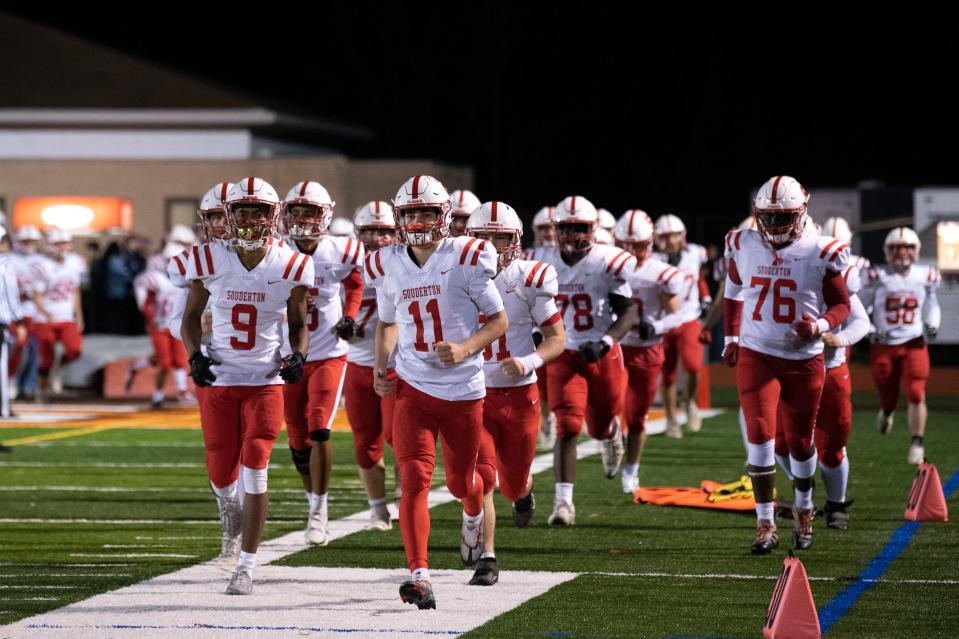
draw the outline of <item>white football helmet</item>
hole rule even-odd
[[[35,252],[43,237],[38,228],[34,226],[26,225],[17,229],[14,238],[18,245],[17,249],[26,254],[31,254]]]
[[[830,217],[823,223],[822,230],[825,235],[833,237],[843,243],[850,244],[852,239],[852,231],[847,221],[841,217]]]
[[[399,189],[393,201],[393,210],[400,242],[409,245],[428,245],[438,242],[449,235],[451,217],[450,213],[451,207],[449,194],[441,182],[432,176],[418,175],[407,180]],[[430,223],[417,223],[407,224],[402,211],[409,209],[436,209],[436,219]]]
[[[181,224],[177,224],[172,227],[167,237],[167,240],[187,247],[191,246],[196,243],[197,239],[196,235],[192,229],[185,225]]]
[[[612,234],[606,229],[602,227],[597,227],[594,231],[594,240],[596,244],[611,246],[614,244],[614,239]]]
[[[589,252],[594,242],[594,232],[598,225],[598,213],[592,203],[584,197],[574,195],[567,197],[555,207],[553,215],[553,222],[557,230],[558,242],[562,253],[577,255]]]
[[[277,231],[281,206],[280,198],[272,185],[262,179],[250,176],[240,180],[229,189],[224,203],[228,225],[233,243],[237,246],[246,250],[254,250],[262,247],[268,238],[274,236]]]
[[[615,217],[609,210],[600,207],[597,211],[599,218],[599,227],[605,229],[612,235],[617,222]]]
[[[326,188],[314,181],[301,181],[294,185],[287,194],[283,203],[282,226],[284,234],[294,239],[315,239],[326,233],[331,222],[335,202],[333,202]]]
[[[630,209],[619,219],[614,230],[615,243],[619,247],[632,253],[640,264],[644,263],[652,254],[654,228],[651,218],[643,211],[639,209]]]
[[[334,236],[355,238],[355,231],[353,222],[347,218],[341,217],[337,217],[332,220],[329,226],[329,233]]]
[[[522,249],[523,223],[513,208],[502,202],[493,201],[482,204],[469,216],[467,223],[467,234],[475,237],[481,235],[504,234],[510,236],[510,244],[505,248],[496,247],[498,255],[498,270],[503,269],[516,259]]]
[[[459,216],[469,218],[473,212],[481,205],[481,201],[475,194],[468,190],[464,189],[459,189],[454,191],[450,194],[451,214],[455,217]]]
[[[388,203],[381,201],[370,201],[357,210],[353,218],[354,227],[360,239],[369,253],[385,246],[392,244],[396,241],[396,226],[392,210]]]
[[[538,247],[551,246],[556,246],[556,231],[552,220],[555,208],[551,206],[547,206],[540,209],[535,215],[533,219],[534,241],[534,246]]]
[[[884,242],[884,252],[887,263],[898,269],[905,270],[918,261],[921,248],[921,242],[918,235],[910,227],[898,227],[891,230],[887,235]]]
[[[46,240],[48,244],[52,245],[72,242],[72,235],[69,231],[60,229],[53,229],[48,232]]]
[[[229,182],[220,182],[210,188],[202,198],[197,214],[200,224],[201,237],[204,242],[225,241],[229,238],[229,230],[226,223],[224,202],[230,189],[235,185]]]
[[[758,230],[769,243],[775,245],[782,245],[793,241],[802,235],[809,197],[808,193],[797,180],[788,176],[775,176],[769,180],[759,189],[754,202],[754,214],[757,219]]]
[[[658,249],[663,252],[674,252],[680,250],[686,246],[686,226],[678,216],[671,214],[665,214],[656,219],[654,226],[654,238]],[[677,237],[678,244],[671,243],[672,235]]]

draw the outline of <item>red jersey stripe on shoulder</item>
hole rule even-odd
[[[536,284],[537,289],[542,287],[545,281],[546,276],[548,273],[550,267],[548,265],[542,269],[540,276]]]
[[[186,275],[186,268],[181,260],[179,255],[174,255],[173,259],[175,262],[181,275],[184,276]]]
[[[544,263],[536,261],[534,264],[528,275],[528,276],[525,282],[525,287],[531,287],[534,279],[541,269],[545,267]]]
[[[299,266],[293,279],[298,281],[301,277],[305,268],[305,265],[310,258],[310,256],[304,254],[301,259]]]
[[[624,252],[622,261],[621,262],[616,270],[613,274],[614,277],[618,277],[627,263],[628,263],[631,256],[630,254]]]
[[[667,286],[673,277],[679,272],[678,269],[673,268],[662,284],[664,287]]]
[[[347,238],[347,243],[343,255],[341,259],[341,263],[345,263],[349,257],[352,247],[353,241],[351,238]]]
[[[847,248],[845,244],[840,244],[835,250],[829,260],[831,262],[835,262],[838,256],[843,250]]]
[[[381,262],[381,251],[377,251],[375,254],[375,264],[378,271],[381,276],[385,276],[386,274]]]
[[[210,275],[213,275],[215,272],[211,249],[209,244],[204,244],[204,250],[207,266],[208,271]]]
[[[478,262],[480,256],[485,249],[486,241],[480,241],[480,242],[477,248],[473,254],[470,264],[472,266],[476,266]]]
[[[835,245],[840,241],[834,239],[826,245],[821,252],[819,258],[823,260],[830,251],[834,245]]]
[[[373,257],[371,253],[370,255],[367,255],[364,261],[367,274],[371,281],[376,279],[376,276],[372,268],[372,264],[371,262]]]
[[[735,234],[734,239],[734,244],[736,251],[741,250],[740,243],[741,236],[743,232],[742,230],[738,230]]]
[[[293,252],[291,256],[285,269],[282,276],[283,279],[287,279],[291,272],[298,257],[303,254]]]
[[[625,252],[621,251],[612,258],[607,266],[606,271],[608,273],[610,273],[620,260],[624,259]]]
[[[678,270],[671,266],[666,265],[666,269],[665,267],[660,274],[657,279],[657,283],[661,282],[664,278],[671,274],[672,272]]]
[[[198,276],[204,276],[203,268],[199,252],[199,248],[196,244],[192,248],[192,252]]]
[[[357,265],[360,253],[361,246],[362,246],[361,242],[358,239],[355,243],[354,255],[351,261],[352,265]]]
[[[729,231],[726,236],[726,243],[727,251],[731,251],[732,249],[732,242],[731,244],[732,237],[735,231]]]
[[[461,253],[459,261],[460,265],[464,265],[465,263],[471,247],[474,245],[477,240],[476,238],[470,238],[464,247]]]

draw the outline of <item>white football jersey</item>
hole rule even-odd
[[[530,370],[522,378],[513,378],[506,375],[501,368],[502,362],[512,357],[521,357],[532,354],[535,349],[532,337],[533,328],[561,321],[554,299],[558,289],[555,268],[547,263],[522,260],[514,260],[494,278],[494,282],[501,297],[509,320],[509,327],[506,333],[484,349],[484,371],[487,387],[498,388],[524,386],[538,381],[535,370]],[[480,321],[484,321],[485,317],[481,316]]]
[[[860,265],[864,262],[868,264],[868,260],[855,256],[850,256],[850,262],[843,274],[850,298],[858,294],[862,285]],[[824,346],[824,353],[825,365],[827,369],[835,368],[846,362],[846,348],[836,348]],[[841,332],[852,317],[850,317],[843,325],[833,328],[832,332],[838,334]],[[823,311],[827,310],[823,307]]]
[[[21,253],[13,253],[13,265],[15,270],[20,297],[22,314],[24,318],[36,319],[38,315],[36,307],[32,299],[33,293],[43,290],[43,282],[46,273],[43,264],[48,258],[38,253],[27,254]]]
[[[35,289],[43,293],[42,304],[51,318],[51,323],[76,322],[76,298],[79,293],[80,286],[86,275],[87,268],[84,259],[76,253],[68,253],[62,262],[49,258],[45,258],[38,263],[43,273],[42,278],[35,283]]]
[[[170,323],[178,297],[182,289],[176,287],[165,271],[151,269],[143,272],[134,279],[134,288],[139,308],[143,309],[151,293],[154,312],[154,322],[158,330],[166,330],[170,329]]]
[[[867,308],[872,306],[872,321],[877,330],[877,338],[880,343],[892,345],[902,344],[923,335],[924,323],[935,306],[937,320],[930,322],[938,328],[938,302],[935,295],[942,278],[934,266],[913,264],[903,276],[886,264],[868,269],[864,288],[861,298]]]
[[[440,361],[434,350],[435,343],[443,341],[459,343],[476,333],[479,327],[479,314],[490,316],[503,310],[503,302],[492,279],[496,273],[497,255],[492,246],[475,238],[464,236],[443,239],[422,268],[409,257],[407,245],[397,244],[385,247],[367,256],[364,267],[369,283],[376,288],[379,320],[399,324],[395,369],[400,378],[423,392],[444,400],[478,399],[485,396],[482,353],[477,353],[458,364],[447,366]]]
[[[644,263],[626,274],[632,294],[632,298],[637,307],[637,321],[661,325],[667,314],[662,304],[661,295],[681,295],[685,289],[686,283],[684,275],[679,269],[654,259],[647,259]],[[638,324],[624,336],[621,342],[624,346],[639,347],[647,347],[656,345],[662,342],[664,333],[671,327],[667,326],[661,330],[657,325],[657,335],[649,340],[644,340],[639,337]],[[682,310],[676,318],[676,326],[681,320]]]
[[[555,300],[563,319],[566,335],[566,350],[576,350],[584,342],[599,341],[614,321],[609,302],[609,294],[615,294],[628,298],[632,295],[626,280],[627,274],[635,268],[635,257],[626,251],[611,246],[594,244],[588,254],[571,267],[563,261],[559,247],[541,247],[534,250],[537,259],[552,264],[556,270],[558,282],[558,291]]]
[[[342,281],[359,268],[365,255],[362,243],[352,238],[324,235],[320,239],[311,257],[314,265],[314,283],[308,291],[312,302],[307,314],[307,326],[310,332],[310,347],[306,357],[307,361],[319,361],[344,355],[349,349],[348,343],[335,335],[334,326],[343,317]],[[284,336],[283,355],[291,353],[288,342],[288,326],[285,322],[283,326]],[[300,250],[294,241],[287,239],[284,243],[294,250]]]
[[[348,361],[358,365],[372,367],[375,363],[375,334],[378,318],[376,289],[368,284],[364,286],[362,302],[356,320],[356,336],[349,342]],[[391,361],[391,367],[396,363]]]
[[[258,386],[284,383],[278,375],[282,359],[281,350],[287,305],[292,289],[299,286],[309,287],[314,280],[313,261],[307,256],[290,249],[284,242],[270,238],[268,242],[268,251],[259,264],[251,270],[246,269],[233,249],[217,243],[196,245],[183,253],[173,257],[168,268],[172,280],[179,278],[187,282],[200,281],[210,294],[209,304],[213,317],[213,334],[208,350],[209,356],[219,363],[211,367],[216,379],[213,386]]]
[[[654,252],[653,257],[661,262],[666,263],[679,269],[683,275],[683,285],[680,295],[681,305],[680,314],[682,323],[686,323],[700,318],[701,310],[701,304],[699,284],[701,268],[709,261],[705,248],[697,244],[688,243],[678,254],[678,259],[674,258],[671,261],[669,253]]]
[[[741,346],[772,356],[795,360],[809,359],[823,352],[823,343],[819,339],[798,343],[793,326],[805,313],[818,319],[824,305],[822,282],[827,271],[842,273],[848,268],[848,247],[834,238],[807,233],[783,249],[775,251],[764,241],[757,230],[743,229],[729,232],[726,238],[726,256],[729,261],[725,297],[744,302],[739,340]],[[738,283],[733,279],[736,274],[741,279]]]

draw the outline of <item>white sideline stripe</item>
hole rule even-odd
[[[65,563],[61,562],[37,563],[0,562],[0,566],[17,567],[46,567],[55,566],[63,568],[68,567],[126,567],[139,565],[143,564],[125,563]]]
[[[106,558],[144,558],[148,557],[167,558],[197,558],[199,555],[190,554],[168,553],[70,553],[70,557]]]
[[[205,446],[201,443],[173,442],[165,443],[159,442],[153,443],[147,442],[135,443],[83,441],[71,440],[60,440],[58,441],[49,441],[26,444],[26,446],[41,448],[52,447],[115,448],[194,448],[201,449]]]
[[[220,526],[220,520],[170,520],[148,519],[86,519],[82,518],[64,519],[20,518],[0,518],[0,524],[6,523],[19,524],[23,523],[50,524],[70,524],[135,525],[147,524],[156,525],[167,525],[171,524],[184,525],[211,525]],[[300,522],[302,518],[271,518],[270,522],[289,523]]]
[[[185,540],[202,540],[219,539],[219,536],[161,536],[157,537],[151,536],[135,536],[135,540],[174,540],[178,541]]]
[[[711,579],[746,580],[767,580],[774,581],[778,579],[778,575],[754,575],[719,573],[706,573],[702,574],[686,573],[646,572],[591,572],[580,573],[586,575],[621,577],[659,578],[684,579]],[[949,579],[865,579],[859,580],[868,583],[946,585],[959,584],[959,580]],[[844,581],[856,581],[858,579],[843,577],[807,576],[808,580],[825,582]]]
[[[0,467],[17,468],[185,468],[206,468],[205,463],[187,462],[128,463],[122,462],[5,462],[0,462]]]
[[[75,589],[80,588],[80,586],[68,585],[0,585],[0,589],[20,590],[27,589]]]
[[[132,573],[45,573],[41,575],[37,575],[33,573],[27,574],[4,574],[0,575],[0,579],[5,578],[15,578],[34,577],[41,578],[64,577],[104,578],[123,577],[133,577]]]
[[[63,597],[26,597],[22,598],[14,597],[0,597],[0,601],[8,602],[13,601],[58,601]]]

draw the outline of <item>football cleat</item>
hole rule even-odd
[[[253,580],[251,572],[243,569],[237,569],[234,572],[225,593],[231,595],[250,595],[253,591]]]
[[[322,509],[316,509],[310,514],[305,535],[306,542],[309,544],[326,546],[329,542],[327,511]]]
[[[621,484],[623,493],[631,495],[639,488],[639,480],[638,475],[627,475],[624,471],[621,475]]]
[[[575,524],[575,505],[564,501],[558,501],[554,503],[554,508],[548,519],[548,525],[553,526],[570,526]]]
[[[751,547],[751,553],[755,555],[763,555],[771,553],[774,549],[778,548],[779,542],[777,525],[773,522],[768,520],[758,520],[757,525],[756,532],[754,541]]]
[[[683,436],[682,430],[680,424],[674,419],[667,419],[665,434],[667,437],[675,439],[681,439]]]
[[[384,508],[381,510],[371,510],[370,519],[367,529],[385,531],[391,530],[392,526],[391,517],[389,511]]]
[[[887,414],[880,408],[877,418],[877,425],[880,433],[887,434],[891,432],[893,425],[894,413]]]
[[[473,576],[468,583],[469,585],[488,586],[492,586],[498,582],[499,569],[495,558],[480,558],[476,564],[476,569]]]
[[[241,536],[231,537],[224,535],[221,540],[221,553],[215,560],[218,564],[225,565],[234,566],[239,557],[241,546]]]
[[[601,454],[602,464],[605,476],[610,479],[614,477],[621,467],[625,450],[623,441],[623,437],[618,416],[613,420],[613,436],[601,441]]]
[[[924,446],[913,442],[910,447],[907,459],[909,464],[919,464],[923,462],[925,458]]]
[[[527,527],[535,511],[535,499],[532,491],[526,496],[512,503],[512,513],[514,523],[517,528],[523,528]]]
[[[835,502],[826,500],[824,511],[827,527],[835,529],[844,530],[848,529],[849,516],[845,509],[853,502]]]
[[[483,516],[474,524],[470,524],[464,520],[461,529],[461,559],[464,565],[470,567],[474,565],[483,551]]]
[[[402,583],[399,590],[402,602],[416,605],[418,609],[436,609],[436,604],[431,585],[429,581],[423,580],[411,580]]]
[[[690,402],[686,404],[687,427],[690,432],[699,432],[702,426],[702,420],[698,410],[698,405],[694,402]]]
[[[812,536],[813,534],[812,523],[814,516],[814,511],[812,508],[808,509],[799,509],[794,506],[793,519],[794,519],[793,540],[793,545],[796,550],[804,550],[809,549],[812,545]]]

